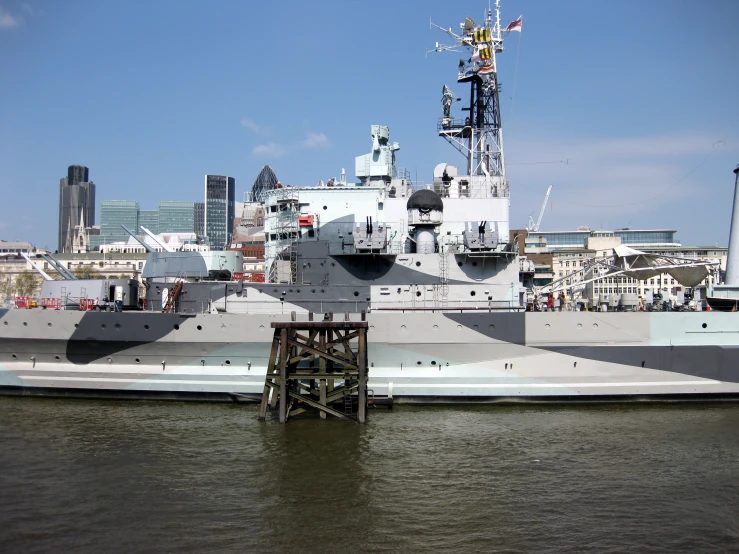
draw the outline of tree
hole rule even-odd
[[[75,267],[72,271],[71,271],[73,275],[79,279],[103,279],[106,278],[102,275],[100,275],[92,266],[86,265]]]
[[[34,271],[26,270],[18,274],[18,275],[15,279],[15,290],[19,296],[34,296],[40,287],[40,278]]]
[[[10,274],[0,274],[0,298],[6,298],[11,295],[12,291],[12,278]]]

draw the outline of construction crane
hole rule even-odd
[[[537,232],[539,229],[545,210],[552,188],[552,185],[550,185],[547,190],[544,201],[541,208],[538,220],[534,223],[532,216],[530,214],[527,228],[528,232]]]

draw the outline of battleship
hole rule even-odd
[[[384,124],[370,126],[371,151],[355,159],[356,182],[349,182],[343,169],[339,178],[310,187],[270,186],[258,192],[265,209],[265,282],[235,280],[244,260],[238,252],[149,252],[142,276],[145,290],[140,299],[138,283],[130,280],[79,280],[58,266],[62,281],[45,276],[38,304],[47,309],[0,309],[0,391],[5,394],[60,396],[227,400],[262,397],[271,356],[274,323],[331,320],[366,323],[368,388],[374,397],[409,403],[546,401],[552,402],[696,399],[721,399],[739,396],[739,321],[733,312],[695,311],[639,311],[630,295],[608,300],[587,297],[587,282],[616,274],[633,276],[669,272],[687,287],[696,287],[712,269],[710,265],[675,259],[662,266],[631,249],[616,252],[611,260],[550,286],[547,293],[581,294],[580,310],[537,312],[533,263],[525,256],[509,223],[510,188],[506,177],[496,59],[508,34],[520,30],[521,18],[502,27],[497,3],[480,24],[467,17],[458,30],[442,29],[452,43],[435,49],[467,52],[456,68],[456,87],[468,89],[462,118],[452,114],[458,99],[445,84],[435,133],[457,150],[465,164],[441,163],[433,169],[433,183],[421,186],[396,164],[399,147]],[[739,282],[736,241],[731,240],[727,283]],[[90,310],[94,298],[106,297],[115,310]]]

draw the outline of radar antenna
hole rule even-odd
[[[512,31],[520,31],[522,18],[518,19],[501,30],[499,0],[495,1],[495,19],[491,8],[486,8],[484,24],[479,26],[468,16],[460,26],[460,32],[456,33],[450,28],[444,28],[431,22],[430,25],[446,33],[454,43],[447,45],[436,43],[436,47],[428,52],[469,52],[469,58],[459,60],[457,82],[470,84],[469,106],[461,108],[468,113],[465,118],[452,118],[448,108],[451,95],[443,97],[444,115],[438,119],[437,129],[439,134],[467,158],[468,175],[484,175],[503,195],[507,195],[499,96],[500,88],[497,75],[496,54],[503,52],[503,40]]]

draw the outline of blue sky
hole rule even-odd
[[[275,2],[162,0],[153,2],[0,0],[0,199],[0,238],[53,247],[57,243],[58,183],[70,164],[88,165],[100,199],[131,199],[152,210],[160,200],[202,200],[204,173],[234,175],[240,198],[264,164],[270,164],[284,184],[311,185],[339,174],[343,166],[351,179],[355,156],[368,152],[370,124],[389,125],[392,140],[400,142],[399,164],[428,183],[437,162],[463,164],[461,157],[435,133],[443,83],[461,95],[455,80],[458,54],[424,54],[445,36],[429,29],[429,20],[456,28],[466,15],[481,21],[486,2],[437,1],[379,4],[365,1]],[[683,244],[727,245],[735,166],[739,161],[739,32],[739,2],[734,0],[552,1],[501,0],[503,24],[524,14],[523,33],[512,33],[498,59],[505,149],[512,194],[511,226],[524,226],[530,212],[538,213],[547,185],[555,185],[541,230],[569,230],[585,224],[595,228],[675,228]]]

